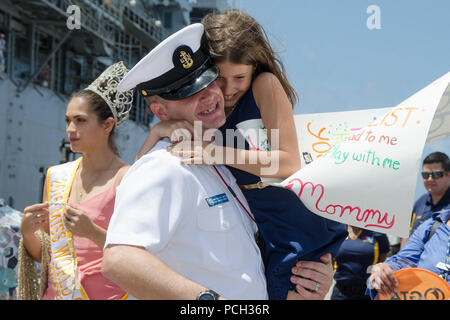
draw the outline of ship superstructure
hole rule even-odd
[[[226,9],[226,0],[31,0],[1,0],[0,5],[0,49],[3,55],[4,65],[0,59],[0,145],[0,197],[11,206],[21,210],[26,206],[40,201],[44,176],[49,166],[76,158],[65,141],[65,108],[71,94],[85,87],[110,65],[121,59],[130,68],[164,38],[192,22],[199,22],[203,15],[212,11]],[[134,107],[130,115],[131,120],[119,128],[116,140],[122,158],[131,164],[137,151],[145,139],[152,124],[155,120],[141,96],[136,94]]]

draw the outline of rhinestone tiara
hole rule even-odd
[[[95,80],[85,89],[90,90],[96,93],[103,98],[110,108],[114,117],[115,123],[115,127],[127,120],[129,113],[132,108],[133,96],[133,90],[130,90],[122,92],[117,92],[117,86],[127,73],[129,71],[122,61],[119,61],[109,67]]]

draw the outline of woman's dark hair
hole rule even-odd
[[[114,118],[113,114],[110,108],[104,99],[96,93],[87,89],[85,89],[80,91],[73,94],[71,98],[82,98],[87,101],[91,111],[97,115],[99,123],[101,123],[110,117]],[[117,155],[119,155],[118,149],[115,143],[114,136],[115,138],[115,125],[111,131],[109,136],[108,141],[109,146],[113,152]]]

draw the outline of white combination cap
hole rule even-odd
[[[179,100],[189,97],[202,90],[215,80],[218,75],[218,68],[212,65],[209,55],[202,50],[201,44],[204,28],[201,23],[195,23],[184,28],[168,37],[153,49],[132,68],[118,85],[118,91],[126,91],[136,87],[143,96],[157,95],[168,100]]]

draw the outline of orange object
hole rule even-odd
[[[406,268],[395,272],[394,275],[398,281],[398,289],[396,295],[385,296],[380,294],[380,300],[450,300],[450,287],[445,280],[432,272],[424,269],[414,268]]]

